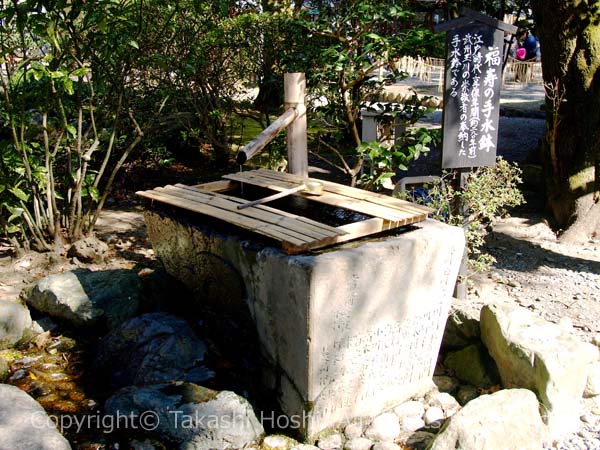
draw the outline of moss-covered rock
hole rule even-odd
[[[4,358],[0,357],[0,383],[3,383],[7,377],[9,373],[9,367],[8,363]]]
[[[462,381],[478,387],[488,388],[498,383],[499,379],[497,373],[497,369],[494,362],[487,352],[482,346],[474,344],[455,352],[449,353],[444,362],[446,368],[452,371],[456,377]]]
[[[79,327],[98,324],[106,326],[112,330],[128,319],[136,315],[139,311],[142,297],[142,287],[140,279],[134,271],[124,270],[93,271],[79,269],[74,271],[51,275],[41,279],[28,289],[26,300],[28,305],[53,317]]]

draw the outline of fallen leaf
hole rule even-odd
[[[49,330],[44,332],[37,335],[34,341],[35,344],[38,349],[43,349],[48,343],[51,339],[50,331]]]

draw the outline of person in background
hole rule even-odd
[[[522,42],[522,48],[524,48],[526,53],[525,58],[526,61],[534,60],[539,61],[541,58],[540,47],[538,38],[530,32],[525,29],[522,34],[523,41]]]

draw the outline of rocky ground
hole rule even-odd
[[[460,307],[477,316],[483,305],[498,302],[522,306],[541,318],[567,329],[582,341],[599,343],[600,334],[600,240],[592,240],[583,246],[567,245],[560,242],[544,216],[536,208],[534,199],[529,206],[513,212],[512,216],[497,220],[484,248],[497,259],[491,271],[483,274],[471,274],[468,300]],[[143,274],[159,267],[147,238],[140,209],[126,210],[107,210],[98,226],[97,235],[108,243],[108,260],[102,263],[81,262],[77,257],[63,258],[56,255],[31,253],[18,257],[10,256],[6,247],[0,262],[0,299],[14,298],[27,284],[50,273],[61,273],[81,269],[101,270],[132,269]],[[86,360],[77,344],[59,336],[47,336],[48,342],[39,342],[40,348],[46,350],[43,360],[38,360],[38,353],[25,351],[12,367],[11,383],[30,391],[32,379],[25,377],[27,370],[34,370],[43,381],[45,367],[55,365],[67,357],[75,366],[68,366],[61,376],[50,373],[50,377],[59,377],[58,390],[52,393],[43,392],[42,402],[51,411],[72,411],[80,407],[96,407],[96,400],[77,384],[78,372]],[[434,435],[436,421],[445,418],[454,405],[463,404],[480,394],[495,391],[471,385],[457,379],[454,372],[444,364],[445,352],[436,376],[439,391],[450,393],[459,401],[442,408],[434,394],[418,399],[420,413],[416,414],[417,403],[400,408],[398,418],[412,433],[408,448],[424,448]],[[591,412],[599,406],[587,400],[582,411],[579,431],[548,448],[576,450],[581,449],[600,449],[600,416]],[[353,428],[318,443],[320,449],[335,448],[338,440],[348,443],[345,448],[370,448],[377,441],[367,433],[368,426],[364,424],[360,435]],[[112,447],[90,447],[81,445],[73,448],[91,449]],[[270,437],[277,443],[280,438]],[[407,407],[411,415],[402,409]]]
[[[33,317],[39,320],[38,336],[24,347],[0,352],[0,376],[5,362],[6,382],[27,392],[55,418],[70,414],[95,415],[110,393],[100,391],[94,384],[111,384],[113,388],[161,380],[164,364],[155,365],[155,353],[170,361],[169,368],[181,366],[183,383],[172,385],[152,385],[144,390],[122,390],[104,405],[105,411],[133,408],[139,412],[151,409],[152,405],[144,403],[149,397],[169,399],[173,394],[200,403],[218,394],[187,383],[197,382],[217,390],[233,384],[238,394],[244,391],[237,382],[247,372],[213,344],[198,322],[190,329],[176,318],[144,314],[107,335],[98,348],[98,336],[86,335],[73,339],[73,331],[59,327],[43,315]],[[495,223],[483,249],[497,259],[490,272],[471,275],[468,299],[454,306],[464,315],[477,319],[485,304],[506,304],[522,307],[581,341],[600,346],[600,236],[583,245],[562,244],[544,213],[542,199],[527,191],[528,204]],[[538,431],[539,426],[526,411],[536,408],[537,400],[519,392],[496,393],[500,386],[497,376],[479,373],[482,378],[466,381],[456,354],[461,351],[485,353],[478,340],[457,347],[446,338],[434,380],[438,389],[404,404],[368,423],[354,423],[318,440],[315,446],[303,445],[286,436],[272,435],[250,448],[312,450],[370,450],[426,449],[446,419],[461,411],[461,418],[473,431],[482,414],[495,412],[489,401],[494,396],[483,396],[477,410],[470,401],[483,394],[494,394],[497,401],[505,404],[504,415],[512,404],[511,420],[523,413],[522,425]],[[82,256],[30,253],[15,255],[7,245],[0,244],[0,301],[15,301],[24,287],[50,274],[61,274],[88,269],[92,271],[126,270],[139,275],[143,285],[153,291],[155,303],[176,294],[167,286],[147,283],[160,266],[147,239],[141,209],[134,206],[127,208],[109,208],[103,214],[96,235],[107,244],[106,248],[92,248],[92,253],[104,253],[103,261],[86,261]],[[503,117],[501,151],[509,160],[525,162],[543,133],[543,121],[535,117]],[[600,396],[584,399],[577,432],[549,444],[547,448],[565,450],[600,449]],[[171,448],[156,438],[124,438],[113,434],[105,435],[96,427],[95,432],[79,434],[70,429],[65,430],[73,449],[89,450],[126,448],[141,449]],[[182,329],[197,353],[176,359],[169,350],[175,335]],[[0,390],[0,417],[3,403],[23,404],[23,410],[36,412],[37,404],[22,398],[17,391]],[[99,360],[116,360],[123,370],[100,375],[95,368]],[[146,336],[135,353],[128,353],[121,342],[133,336]],[[218,401],[230,409],[232,404],[248,413],[244,401],[225,396]],[[212,368],[223,378],[219,383],[207,379]],[[186,365],[192,359],[206,362],[210,367]],[[431,174],[430,161],[422,161],[423,174]],[[58,436],[50,436],[58,442],[55,448],[69,448]],[[431,127],[439,123],[439,114],[427,119]],[[129,370],[131,362],[144,367],[143,371]],[[501,438],[506,429],[504,424],[497,433]],[[147,359],[139,357],[144,352],[150,355]],[[159,370],[157,377],[145,379]],[[178,435],[170,435],[175,440],[184,438]],[[161,430],[165,436],[174,430]],[[513,433],[515,439],[519,433],[516,427]],[[0,426],[0,449],[3,431]]]
[[[577,335],[583,340],[590,342],[600,331],[600,239],[595,239],[582,246],[567,245],[560,243],[554,231],[550,229],[543,216],[531,215],[525,217],[511,217],[498,220],[486,246],[488,251],[498,260],[489,274],[478,275],[473,278],[474,288],[469,300],[475,305],[492,300],[503,299],[520,305],[535,312],[541,317],[553,323],[571,323]]]
[[[501,302],[523,306],[541,318],[569,329],[571,333],[586,342],[600,342],[600,239],[590,240],[586,245],[563,245],[557,238],[556,232],[549,227],[547,219],[538,213],[522,213],[517,216],[500,219],[494,225],[494,229],[487,241],[486,250],[498,260],[489,273],[473,275],[472,286],[468,297],[469,307],[478,312],[484,304]],[[589,415],[593,405],[588,403],[582,414],[582,420],[579,432],[556,444],[554,448],[563,449],[600,449],[600,427],[597,416]]]

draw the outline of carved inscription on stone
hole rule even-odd
[[[389,322],[368,332],[353,334],[350,324],[350,312],[341,310],[336,315],[335,325],[332,335],[337,337],[328,345],[323,345],[320,350],[321,360],[317,378],[320,388],[326,388],[330,383],[349,377],[358,385],[371,385],[376,393],[392,386],[412,383],[431,376],[432,364],[437,354],[441,329],[444,324],[442,317],[445,304],[437,304],[435,308],[421,315],[410,317],[398,322]],[[358,399],[351,393],[347,393],[353,403]],[[369,390],[363,390],[361,396],[369,397]],[[339,392],[340,401],[345,396]]]

